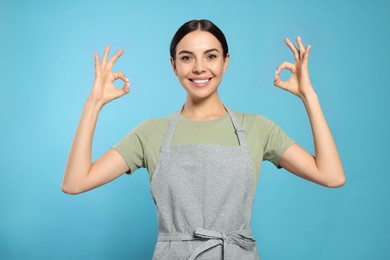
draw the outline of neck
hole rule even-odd
[[[226,110],[221,100],[217,96],[213,98],[211,97],[207,99],[195,100],[187,96],[187,98],[181,113],[186,117],[192,120],[203,121],[212,120],[221,116],[225,114]]]

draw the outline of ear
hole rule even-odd
[[[170,60],[172,68],[176,76],[177,76],[176,68],[176,64],[173,58],[171,57],[170,56]]]
[[[228,67],[229,59],[230,59],[230,55],[228,52],[225,58],[224,58],[223,73],[225,73]]]

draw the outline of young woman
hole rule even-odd
[[[228,46],[222,31],[209,20],[192,20],[181,26],[173,38],[170,49],[172,69],[187,93],[185,103],[179,111],[167,117],[145,121],[127,134],[120,142],[110,149],[95,162],[91,162],[92,139],[99,112],[108,102],[129,93],[129,81],[122,72],[111,72],[115,62],[123,52],[122,48],[109,60],[109,45],[105,49],[101,62],[95,51],[95,80],[90,94],[85,104],[68,159],[62,186],[64,193],[77,194],[93,189],[111,181],[124,173],[130,174],[140,167],[146,167],[149,171],[151,192],[157,207],[159,228],[158,239],[154,252],[153,259],[239,259],[260,259],[250,227],[250,222],[257,180],[263,160],[267,160],[305,179],[327,187],[338,187],[344,185],[345,177],[336,146],[323,114],[316,94],[311,84],[308,69],[310,45],[305,47],[298,36],[297,40],[298,48],[289,39],[284,40],[295,56],[294,64],[284,62],[276,69],[274,85],[290,92],[302,100],[309,116],[315,144],[315,157],[310,154],[288,137],[286,133],[270,120],[262,116],[237,112],[225,106],[218,96],[218,87],[229,64]],[[291,70],[292,75],[285,83],[278,75],[285,69]],[[114,87],[113,82],[119,78],[125,82],[122,90]]]

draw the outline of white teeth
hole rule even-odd
[[[203,84],[209,81],[208,79],[206,80],[193,80],[194,83],[199,84]]]

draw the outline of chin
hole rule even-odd
[[[217,89],[214,90],[216,91],[208,92],[210,91],[205,92],[201,91],[191,91],[187,90],[187,98],[191,98],[193,100],[201,100],[208,99],[214,96],[218,96]]]

